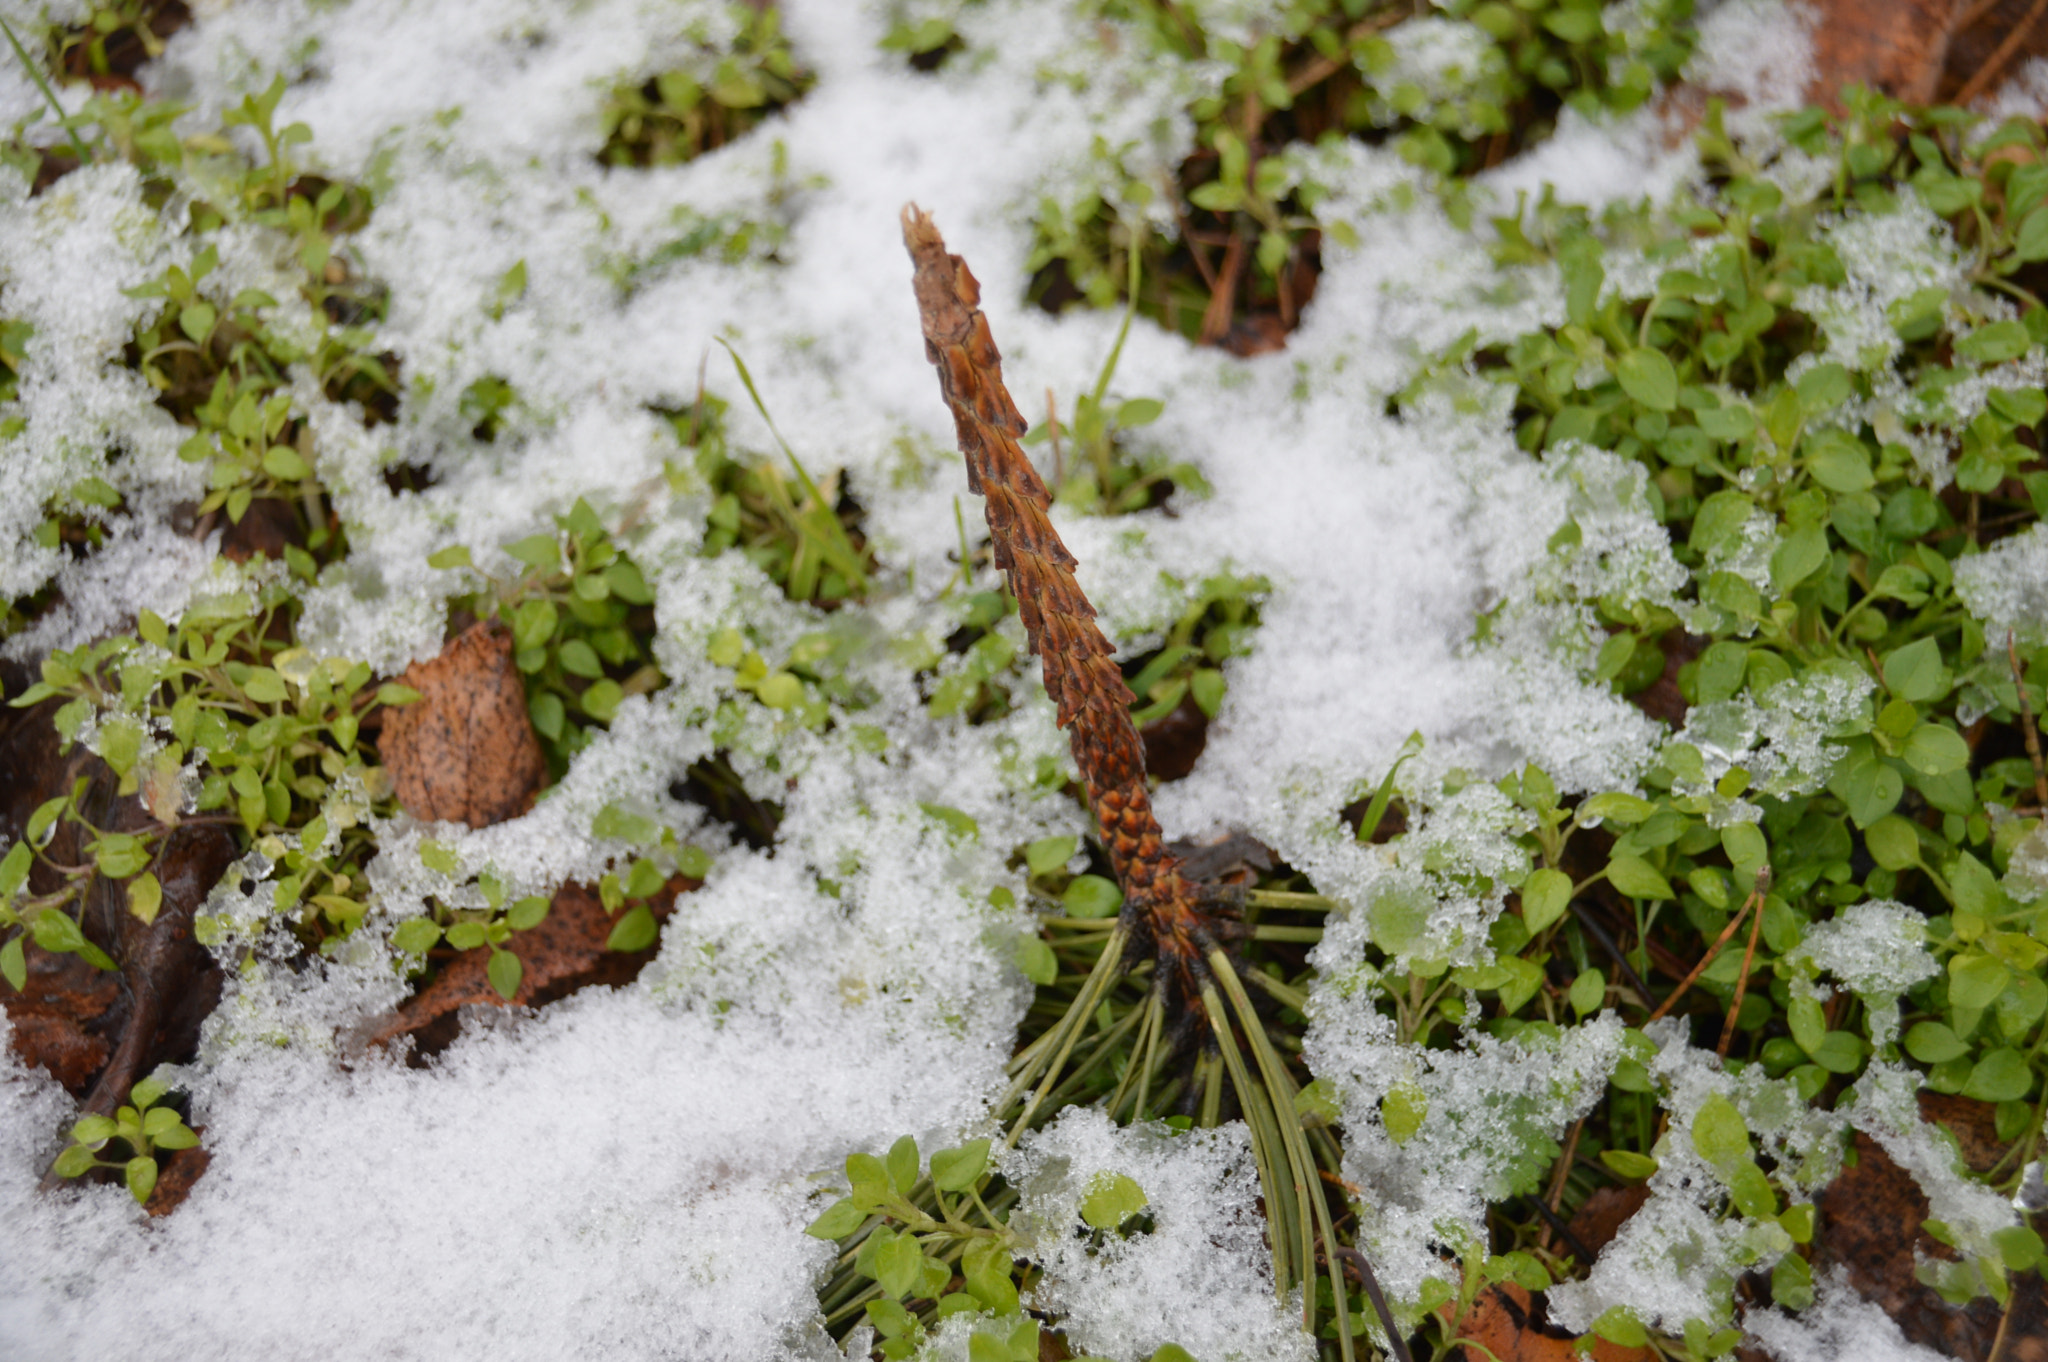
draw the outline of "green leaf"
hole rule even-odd
[[[1829,557],[1826,531],[1823,525],[1813,524],[1796,529],[1781,539],[1773,553],[1771,567],[1773,586],[1780,595],[1787,594],[1798,584],[1826,564]]]
[[[884,1163],[894,1190],[907,1198],[918,1180],[921,1163],[920,1153],[915,1139],[907,1134],[895,1141],[885,1158]]]
[[[161,884],[155,875],[145,872],[131,881],[128,887],[129,907],[130,913],[145,924],[152,924],[161,906],[162,898]]]
[[[18,992],[25,990],[26,974],[23,939],[19,934],[7,940],[4,945],[0,945],[0,975]]]
[[[1948,1025],[1933,1021],[1920,1021],[1907,1031],[1903,1043],[1908,1054],[1920,1062],[1931,1065],[1941,1063],[1963,1056],[1969,1052],[1969,1048]]]
[[[93,1151],[81,1145],[71,1145],[63,1150],[54,1162],[53,1170],[59,1177],[74,1178],[86,1173],[95,1163]]]
[[[1581,972],[1574,981],[1567,994],[1567,999],[1575,1012],[1582,1016],[1597,1009],[1605,999],[1606,981],[1601,970],[1594,968]]]
[[[420,917],[405,920],[393,931],[391,939],[393,947],[401,953],[408,955],[423,955],[441,940],[442,928],[430,918]]]
[[[1084,919],[1106,918],[1116,913],[1122,904],[1122,894],[1115,882],[1104,877],[1089,874],[1075,877],[1062,896],[1063,907],[1069,917]]]
[[[1787,1004],[1787,1020],[1793,1041],[1810,1056],[1824,1043],[1827,1032],[1825,1016],[1817,1000],[1811,997],[1794,995]]]
[[[899,1301],[886,1298],[877,1298],[866,1303],[864,1310],[879,1336],[885,1339],[915,1337],[921,1328],[916,1319]]]
[[[963,1252],[961,1261],[962,1273],[967,1291],[988,1310],[1000,1316],[1018,1310],[1018,1297],[1014,1280],[1012,1259],[1006,1245],[1000,1239],[978,1238],[969,1243]]]
[[[1750,1159],[1749,1133],[1740,1113],[1729,1099],[1717,1092],[1708,1096],[1692,1120],[1691,1135],[1695,1151],[1706,1161],[1723,1170],[1732,1168],[1738,1161]]]
[[[33,853],[27,840],[15,842],[4,857],[0,857],[0,904],[9,900],[25,882],[33,863]]]
[[[964,1192],[980,1180],[986,1170],[991,1142],[981,1137],[956,1148],[934,1151],[930,1161],[930,1174],[933,1185],[943,1191]]]
[[[650,845],[658,839],[660,829],[653,819],[635,813],[614,802],[603,807],[592,820],[592,835],[598,838],[623,840],[638,845]]]
[[[1678,376],[1670,360],[1660,352],[1646,347],[1628,351],[1617,364],[1616,374],[1622,388],[1635,401],[1658,412],[1671,412],[1677,407]]]
[[[452,924],[446,930],[445,936],[450,946],[457,950],[465,951],[477,949],[487,944],[488,936],[485,924],[475,921],[464,921]]]
[[[546,917],[552,902],[547,896],[535,895],[519,899],[507,910],[506,921],[514,931],[526,931],[538,926]]]
[[[1078,849],[1078,838],[1069,835],[1043,838],[1030,844],[1026,851],[1027,866],[1030,874],[1036,876],[1047,874],[1064,867]]]
[[[931,802],[920,801],[919,809],[946,828],[952,837],[971,840],[979,837],[979,825],[970,815],[952,807]]]
[[[381,685],[376,695],[376,702],[382,705],[394,707],[401,707],[417,703],[423,698],[419,692],[405,685],[393,682]]]
[[[1919,864],[1920,854],[1919,836],[1916,824],[1894,813],[1881,819],[1865,831],[1866,845],[1873,859],[1883,868],[1895,872],[1903,871]]]
[[[1655,814],[1655,806],[1641,797],[1619,792],[1609,792],[1593,796],[1582,803],[1577,812],[1577,820],[1584,826],[1612,823],[1624,826],[1636,826]]]
[[[1428,1109],[1427,1093],[1413,1083],[1399,1083],[1390,1088],[1380,1102],[1380,1112],[1383,1124],[1390,1138],[1398,1145],[1403,1145],[1418,1132],[1426,1120]]]
[[[2008,1048],[1998,1048],[1987,1053],[1974,1066],[1962,1089],[1963,1096],[1986,1102],[2016,1101],[2026,1097],[2033,1087],[2033,1073],[2025,1057],[2015,1050]]]
[[[71,1132],[71,1140],[79,1145],[96,1146],[114,1137],[118,1131],[118,1125],[112,1117],[94,1114],[86,1116],[74,1123]]]
[[[1116,1230],[1127,1219],[1141,1211],[1149,1204],[1149,1198],[1138,1184],[1126,1175],[1105,1171],[1096,1174],[1082,1200],[1080,1208],[1082,1219],[1089,1225],[1100,1230]]]
[[[428,869],[451,876],[459,874],[461,870],[461,863],[454,849],[440,842],[429,839],[420,842],[418,852],[421,863]]]
[[[2048,207],[2037,207],[2024,218],[2016,235],[2013,257],[2017,262],[2026,263],[2048,259]]]
[[[560,538],[554,533],[541,533],[524,538],[505,547],[505,552],[516,561],[544,574],[552,574],[561,568]]]
[[[840,1198],[806,1228],[806,1233],[810,1236],[830,1241],[839,1240],[854,1232],[866,1221],[867,1216],[855,1206],[850,1198]]]
[[[448,569],[472,566],[471,552],[468,546],[459,544],[446,547],[431,554],[427,560],[429,567],[437,569]]]
[[[1815,1063],[1830,1073],[1852,1074],[1861,1068],[1865,1055],[1864,1040],[1855,1033],[1833,1029],[1825,1034],[1820,1044],[1810,1052]]]
[[[127,1162],[124,1172],[124,1180],[130,1193],[138,1204],[146,1203],[155,1187],[158,1176],[157,1162],[153,1157],[137,1156]]]
[[[1980,363],[2000,363],[2018,358],[2026,353],[2032,342],[2024,324],[2018,320],[2006,320],[1981,327],[1956,342],[1953,348],[1956,357]]]
[[[1619,1177],[1630,1180],[1642,1180],[1651,1176],[1659,1169],[1659,1162],[1654,1158],[1628,1149],[1610,1149],[1601,1151],[1600,1156],[1602,1163]]]
[[[286,481],[297,481],[307,478],[312,471],[297,451],[283,445],[273,445],[265,450],[262,460],[263,469],[274,478]]]
[[[606,941],[606,950],[629,952],[644,950],[654,943],[658,934],[658,925],[650,909],[643,904],[630,908],[614,926]]]
[[[891,1236],[876,1246],[873,1256],[874,1277],[891,1296],[904,1296],[916,1286],[922,1274],[923,1254],[914,1235],[904,1234]]]
[[[1124,401],[1118,408],[1115,417],[1115,425],[1125,428],[1134,428],[1153,423],[1163,412],[1163,402],[1152,398],[1135,398]]]
[[[578,700],[587,715],[601,723],[609,723],[616,715],[618,709],[624,698],[623,687],[609,677],[590,683]]]
[[[1642,858],[1634,855],[1623,854],[1612,857],[1609,864],[1609,882],[1620,892],[1634,898],[1645,899],[1672,899],[1674,895],[1670,885],[1663,875]]]
[[[492,319],[500,318],[507,306],[523,297],[527,287],[527,262],[522,258],[513,265],[499,280],[494,290],[491,306]]]
[[[1757,1219],[1774,1217],[1778,1210],[1777,1199],[1767,1177],[1752,1159],[1744,1158],[1727,1171],[1727,1181],[1731,1194],[1731,1203],[1743,1215]]]
[[[58,908],[44,908],[30,923],[30,930],[39,948],[54,953],[80,952],[87,943],[77,923]]]
[[[1923,775],[1936,776],[1963,770],[1968,766],[1970,755],[1967,743],[1959,733],[1943,724],[1930,722],[1919,725],[1908,738],[1900,755],[1907,764]]]
[[[499,995],[509,1001],[513,998],[517,991],[523,975],[523,965],[519,956],[508,950],[496,950],[492,954],[487,966],[487,978]]]
[[[1554,869],[1544,868],[1531,872],[1520,890],[1524,926],[1533,937],[1563,917],[1568,909],[1573,887],[1570,876]]]
[[[1885,655],[1882,660],[1882,672],[1886,686],[1898,698],[1917,703],[1931,702],[1947,694],[1950,686],[1949,674],[1943,664],[1940,648],[1936,639],[1929,637],[1912,642]]]
[[[212,331],[217,319],[217,310],[213,305],[202,302],[186,304],[179,312],[178,323],[180,329],[194,344],[203,344]]]
[[[1608,1309],[1594,1321],[1592,1328],[1601,1338],[1622,1347],[1643,1348],[1649,1344],[1649,1335],[1643,1325],[1637,1321],[1625,1306],[1616,1305]]]

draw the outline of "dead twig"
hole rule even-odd
[[[1651,1014],[1647,1020],[1653,1022],[1667,1015],[1716,957],[1752,909],[1760,906],[1768,871],[1759,872],[1758,883],[1720,934],[1698,962],[1673,991]]]
[[[2034,771],[2037,808],[2048,817],[2048,765],[2045,766],[2036,723],[2032,714],[2023,669],[2017,651],[2014,631],[2008,630],[2008,659],[2014,678],[2026,748]]]
[[[1770,882],[1770,872],[1767,866],[1757,872],[1756,885],[1750,898],[1757,904],[1752,917],[1751,929],[1743,960],[1742,968],[1736,983],[1730,1008],[1716,1050],[1718,1056],[1725,1059],[1731,1043],[1744,999],[1759,936],[1763,912],[1762,903]]]

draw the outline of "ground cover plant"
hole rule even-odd
[[[1155,4],[1120,0],[531,6],[359,2],[271,11],[9,4],[0,181],[0,682],[0,985],[9,1047],[0,1072],[0,1333],[10,1355],[300,1355],[344,1337],[364,1355],[1041,1358],[2012,1356],[2048,1331],[2039,1209],[2048,1021],[2044,381],[2048,381],[2048,78],[2025,68],[1995,104],[1925,108],[1824,78],[1814,17],[1778,6]]]

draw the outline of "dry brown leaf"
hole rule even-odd
[[[1596,1257],[1617,1235],[1624,1224],[1648,1199],[1650,1194],[1647,1185],[1605,1186],[1593,1190],[1569,1222],[1570,1233],[1580,1246]]]
[[[545,761],[530,722],[523,684],[513,662],[510,634],[487,622],[478,622],[456,638],[433,661],[411,665],[398,680],[421,695],[419,702],[386,711],[378,747],[401,805],[423,822],[454,821],[481,828],[527,810],[545,775]]]
[[[508,1003],[488,980],[489,947],[448,953],[433,981],[363,1037],[368,1046],[383,1045],[402,1035],[413,1037],[415,1058],[436,1053],[450,1044],[460,1029],[460,1010],[471,1005],[540,1007],[585,987],[629,983],[654,956],[656,947],[630,953],[607,950],[605,944],[617,919],[606,913],[597,895],[584,885],[570,884],[556,892],[546,917],[533,928],[511,934],[504,947],[522,960],[521,983]],[[697,888],[699,881],[676,876],[646,903],[658,921],[672,913],[677,894]]]
[[[1516,1283],[1504,1282],[1483,1292],[1458,1328],[1457,1339],[1475,1344],[1477,1348],[1456,1348],[1446,1353],[1446,1362],[1462,1357],[1465,1362],[1482,1362],[1486,1354],[1476,1350],[1483,1347],[1499,1362],[1575,1362],[1582,1355],[1577,1336],[1549,1325],[1542,1317],[1541,1300]],[[1585,1351],[1597,1362],[1648,1362],[1656,1356],[1648,1349],[1621,1346],[1596,1337],[1590,1338]]]
[[[1856,1162],[1815,1198],[1819,1214],[1813,1253],[1816,1277],[1836,1265],[1845,1270],[1851,1286],[1897,1322],[1906,1338],[1965,1362],[1984,1362],[1992,1355],[2003,1313],[1989,1298],[1954,1307],[1916,1279],[1916,1257],[1954,1259],[1954,1252],[1920,1230],[1930,1208],[1916,1181],[1867,1136],[1858,1132],[1854,1144]],[[1967,1163],[1981,1171],[1997,1160],[2004,1148],[1996,1141],[1992,1105],[1963,1098],[1924,1093],[1920,1100],[1923,1118],[1954,1131]],[[2048,1294],[2038,1273],[2013,1276],[2012,1315],[1999,1356],[2006,1362],[2048,1362]]]

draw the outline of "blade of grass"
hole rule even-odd
[[[81,165],[89,164],[92,159],[90,152],[69,122],[68,118],[38,64],[30,59],[11,27],[4,18],[0,18],[0,32],[4,32],[7,42],[31,80],[55,114],[59,125],[64,130]]]
[[[1422,750],[1423,740],[1418,730],[1412,733],[1404,742],[1393,763],[1374,795],[1358,827],[1357,837],[1358,841],[1370,841],[1391,800],[1395,780],[1402,765]]]
[[[867,574],[831,506],[827,505],[818,486],[774,423],[742,358],[724,338],[716,338],[734,362],[737,373],[751,400],[788,460],[808,498],[821,514],[820,523],[814,527],[804,524],[805,517],[798,517],[796,527],[802,537],[817,538],[820,552],[846,578],[850,593],[861,594],[867,589]]]

